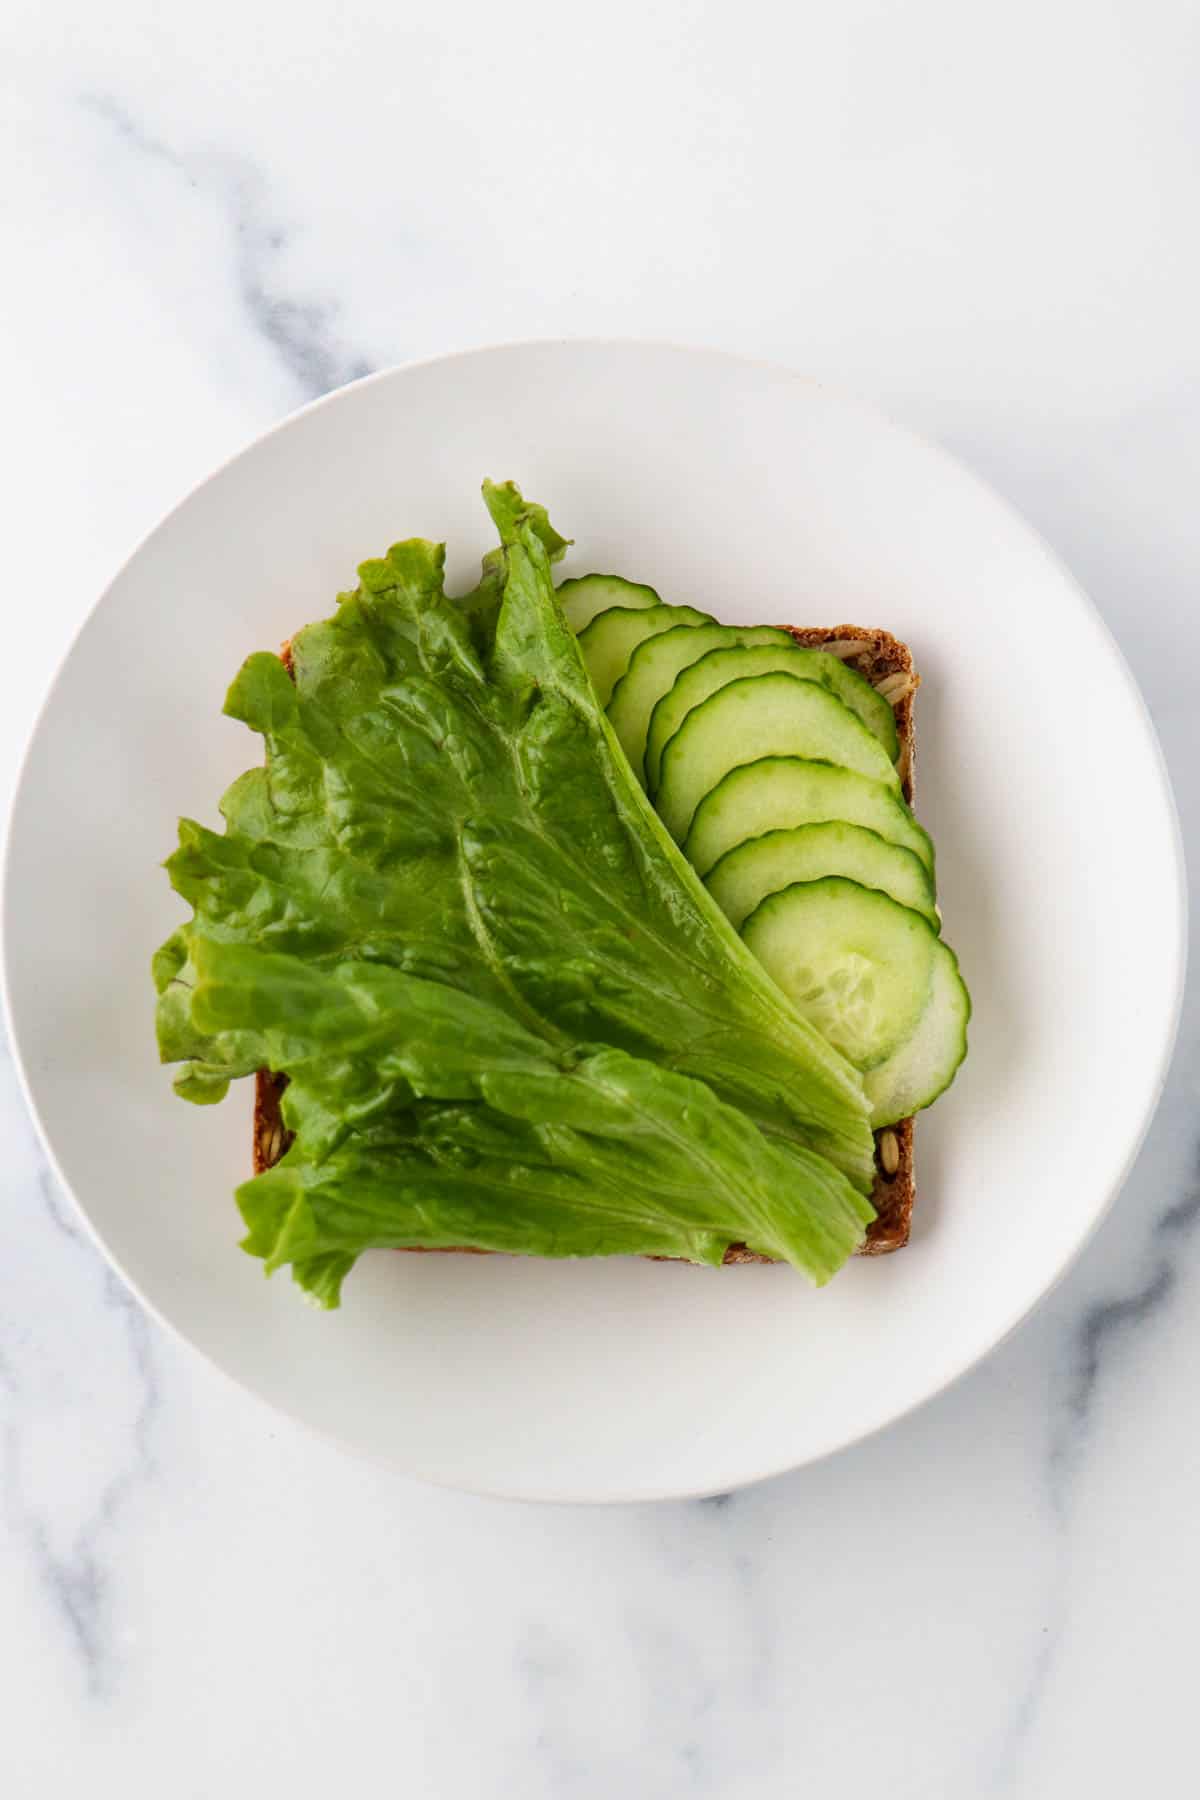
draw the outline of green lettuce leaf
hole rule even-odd
[[[347,1261],[368,1248],[461,1245],[555,1256],[644,1253],[718,1264],[732,1240],[791,1263],[820,1284],[851,1254],[873,1212],[868,1202],[823,1157],[760,1132],[701,1083],[607,1047],[558,1050],[486,1002],[383,965],[347,961],[324,970],[297,958],[197,938],[193,1011],[202,1027],[254,1036],[262,1063],[289,1068],[283,1115],[296,1140],[281,1162],[237,1191],[249,1234],[245,1246],[271,1269],[291,1261],[298,1282],[325,1304],[334,1304]]]
[[[506,1029],[538,1043],[552,1060],[619,1051],[645,1090],[677,1077],[731,1114],[756,1156],[789,1156],[787,1181],[802,1195],[841,1173],[865,1193],[873,1180],[873,1145],[860,1078],[790,1006],[733,932],[659,823],[612,734],[555,597],[549,567],[566,542],[511,484],[484,490],[502,541],[467,604],[445,597],[443,547],[414,539],[361,566],[359,588],[340,597],[337,613],[292,640],[293,680],[274,655],[250,656],[230,689],[225,710],[263,736],[267,758],[225,792],[221,834],[185,819],[167,871],[194,914],[155,957],[160,1054],[187,1065],[176,1087],[190,1100],[219,1099],[228,1081],[265,1065],[290,1075],[289,1114],[308,1108],[301,1140],[270,1179],[269,1190],[334,1194],[342,1207],[359,1187],[377,1213],[394,1193],[392,1221],[374,1217],[371,1241],[393,1241],[420,1170],[430,1178],[425,1213],[452,1240],[534,1250],[555,1238],[551,1216],[536,1224],[515,1204],[514,1189],[561,1199],[562,1169],[543,1152],[547,1118],[525,1119],[473,1086],[470,1096],[422,1087],[381,1053],[325,1050],[323,1069],[285,1036],[279,1015],[212,997],[198,982],[207,944],[269,954],[314,977],[373,967],[419,982],[427,1020],[430,988],[441,989],[449,1036],[464,1030],[471,1002],[483,1006],[489,1050],[477,1044],[477,1074],[501,1061]],[[296,1238],[295,1259],[314,1293],[335,1295],[352,1248]],[[607,1233],[610,1251],[648,1243],[658,1198],[653,1186],[639,1195],[648,1223]],[[486,1205],[447,1147],[457,1132],[488,1172]],[[592,1178],[619,1186],[620,1134],[610,1139]],[[719,1232],[694,1191],[693,1225]],[[442,1087],[452,1060],[446,1034],[439,1041]],[[638,1181],[631,1152],[623,1189]]]
[[[489,550],[482,559],[480,582],[474,590],[455,603],[472,618],[477,640],[485,644],[491,641],[503,596],[506,569],[504,549],[500,547]],[[541,541],[550,563],[560,560],[572,542],[560,536],[551,523],[545,508],[535,503],[524,502],[529,524]]]
[[[208,934],[331,961],[349,955],[384,961],[497,1001],[547,1037],[603,1040],[698,1076],[761,1122],[825,1153],[865,1188],[871,1181],[872,1145],[859,1077],[792,1008],[749,954],[661,827],[614,740],[552,591],[547,553],[514,488],[487,491],[505,541],[505,590],[494,640],[485,654],[476,647],[471,622],[442,592],[443,548],[415,539],[362,566],[360,589],[343,597],[336,616],[301,632],[293,642],[294,683],[274,655],[252,655],[231,688],[225,709],[265,737],[267,764],[238,779],[223,799],[224,835],[185,820],[167,870]],[[159,1006],[163,1058],[221,1064],[226,1047],[193,1044],[168,1002]]]

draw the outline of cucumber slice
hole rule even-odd
[[[785,632],[783,643],[753,647],[712,650],[681,673],[668,693],[654,707],[647,733],[645,760],[648,788],[652,795],[661,777],[661,754],[687,714],[722,687],[735,680],[778,671],[817,683],[839,698],[880,742],[893,764],[900,751],[892,708],[861,676],[827,653],[798,646]]]
[[[953,951],[940,942],[935,953],[929,1001],[913,1034],[884,1061],[866,1074],[863,1085],[872,1109],[872,1124],[877,1130],[930,1105],[949,1086],[967,1051],[967,1027],[972,1006]]]
[[[556,592],[568,624],[578,634],[600,613],[615,607],[636,610],[645,609],[662,604],[660,597],[652,587],[633,583],[612,575],[592,574],[568,579],[559,585]]]
[[[840,877],[796,884],[765,899],[742,925],[742,939],[795,1006],[856,1068],[866,1071],[878,1066],[915,1032],[930,996],[934,958],[939,942],[925,918],[879,892]]]
[[[772,754],[824,759],[886,784],[899,795],[899,779],[886,751],[847,707],[819,684],[780,672],[731,681],[689,712],[663,752],[658,789],[654,796],[656,808],[677,842],[685,841],[697,806],[732,768]]]
[[[674,627],[708,624],[712,622],[708,615],[686,606],[659,605],[636,609],[614,606],[596,616],[579,634],[578,642],[601,706],[607,707],[614,688],[626,671],[632,654],[641,643]]]
[[[650,717],[659,700],[671,690],[679,673],[713,650],[756,645],[790,646],[788,633],[776,627],[729,627],[713,623],[704,625],[681,625],[647,640],[634,651],[626,671],[614,689],[608,707],[609,718],[633,768],[645,786],[644,754]]]
[[[936,931],[940,929],[932,882],[926,867],[915,854],[860,826],[837,822],[805,825],[794,829],[775,830],[741,844],[723,856],[705,878],[706,886],[736,928],[769,896],[794,884],[841,875],[866,888],[881,890],[899,904],[922,914]]]
[[[769,757],[732,770],[699,805],[683,849],[689,860],[702,876],[736,845],[770,831],[831,820],[862,826],[918,855],[933,879],[936,867],[932,842],[902,800],[880,784],[830,762],[789,757]]]

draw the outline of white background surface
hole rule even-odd
[[[1196,16],[1190,4],[800,5],[782,22],[768,5],[494,9],[211,5],[188,14],[123,0],[101,10],[42,2],[6,17],[0,138],[5,240],[5,651],[0,660],[0,763],[6,788],[41,689],[88,604],[136,539],[209,466],[297,402],[370,366],[509,335],[655,333],[775,356],[855,389],[954,447],[1026,512],[1079,573],[1121,642],[1157,718],[1190,841],[1200,806],[1200,583]],[[148,1325],[84,1243],[48,1183],[10,1079],[1,1100],[0,1378],[4,1498],[0,1544],[0,1776],[14,1795],[255,1792],[563,1796],[913,1796],[1188,1793],[1200,1474],[1196,1002],[1190,1005],[1165,1106],[1124,1197],[1075,1272],[1015,1339],[953,1393],[861,1450],[728,1501],[590,1514],[438,1495],[363,1468],[278,1422]],[[180,617],[180,654],[204,620]]]

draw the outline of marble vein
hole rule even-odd
[[[1066,1639],[1070,1612],[1070,1580],[1067,1566],[1075,1489],[1092,1439],[1096,1404],[1104,1379],[1120,1351],[1161,1319],[1180,1286],[1180,1250],[1190,1242],[1200,1221],[1200,1150],[1193,1152],[1193,1186],[1154,1216],[1144,1242],[1136,1280],[1124,1290],[1093,1299],[1078,1313],[1069,1333],[1065,1381],[1047,1456],[1048,1493],[1059,1542],[1054,1579],[1042,1597],[1043,1622],[1030,1656],[1026,1679],[1004,1726],[990,1784],[993,1794],[1019,1792],[1024,1755],[1039,1719]]]
[[[1117,1349],[1162,1314],[1180,1284],[1180,1249],[1189,1243],[1200,1220],[1200,1184],[1199,1180],[1182,1197],[1175,1200],[1155,1217],[1149,1231],[1148,1258],[1144,1260],[1138,1281],[1123,1292],[1111,1293],[1087,1305],[1074,1330],[1068,1383],[1050,1459],[1055,1499],[1061,1510],[1066,1505],[1066,1488],[1088,1439],[1097,1391]],[[1200,1149],[1193,1156],[1193,1166],[1200,1165]]]
[[[0,1102],[10,1163],[20,1167],[13,1191],[39,1207],[49,1229],[17,1241],[16,1252],[41,1261],[39,1286],[54,1290],[55,1301],[17,1316],[11,1307],[0,1328],[0,1395],[2,1399],[3,1508],[9,1531],[24,1548],[93,1698],[111,1693],[121,1675],[114,1634],[121,1576],[113,1542],[121,1522],[155,1472],[153,1437],[162,1398],[152,1328],[140,1306],[106,1265],[65,1202],[29,1128],[7,1049],[0,1041]],[[214,196],[227,223],[236,291],[245,317],[288,376],[298,400],[311,399],[371,371],[369,360],[343,342],[336,299],[290,291],[282,272],[293,232],[275,216],[263,172],[245,157],[181,150],[154,136],[109,94],[88,93],[80,101],[134,157],[152,159],[169,169],[183,187]],[[93,1377],[108,1384],[107,1405],[81,1429],[75,1410],[85,1405],[88,1379],[73,1384],[60,1360],[62,1340],[51,1328],[64,1316],[73,1320],[68,1344],[88,1343]],[[73,1432],[82,1441],[63,1457],[63,1438]],[[69,1501],[61,1484],[68,1469]]]
[[[281,222],[272,209],[267,178],[249,158],[234,154],[181,150],[150,133],[110,94],[90,93],[81,96],[81,105],[104,123],[135,158],[150,158],[170,168],[184,185],[214,193],[227,220],[238,295],[246,320],[266,343],[288,374],[300,399],[310,400],[372,372],[372,361],[344,342],[339,327],[341,308],[335,298],[290,292],[283,276],[284,259],[295,230]]]
[[[106,1265],[63,1197],[26,1121],[8,1048],[0,1039],[0,1117],[12,1181],[5,1262],[12,1276],[0,1329],[0,1376],[3,1513],[10,1533],[25,1549],[44,1595],[81,1671],[86,1692],[98,1699],[107,1695],[120,1679],[114,1632],[119,1569],[113,1546],[124,1517],[154,1473],[153,1434],[161,1400],[152,1329],[140,1306]],[[35,1205],[46,1225],[43,1231],[31,1234],[21,1221]],[[99,1384],[100,1416],[92,1405],[91,1384]],[[89,1351],[86,1365],[77,1362],[81,1342]]]

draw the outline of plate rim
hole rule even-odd
[[[144,532],[95,596],[72,632],[43,691],[15,768],[0,839],[0,1008],[18,1084],[44,1158],[93,1244],[152,1319],[232,1385],[326,1443],[395,1474],[447,1491],[512,1501],[589,1506],[695,1499],[745,1488],[818,1464],[899,1424],[951,1389],[999,1349],[1058,1287],[1110,1213],[1137,1160],[1160,1105],[1178,1042],[1188,969],[1190,897],[1182,826],[1167,761],[1145,697],[1113,632],[1079,579],[1038,527],[1020,509],[955,452],[854,391],[771,357],[665,338],[584,334],[510,339],[466,346],[388,365],[304,403],[267,426],[199,478]],[[959,478],[1001,512],[1037,550],[1090,623],[1129,699],[1152,753],[1158,795],[1164,806],[1173,876],[1170,886],[1171,926],[1169,948],[1172,1002],[1166,1017],[1156,1021],[1157,1051],[1138,1117],[1122,1158],[1086,1222],[1031,1294],[986,1342],[902,1406],[873,1421],[830,1434],[832,1440],[799,1461],[790,1455],[754,1472],[718,1477],[701,1486],[651,1484],[588,1494],[455,1479],[409,1463],[402,1468],[380,1451],[327,1428],[255,1386],[177,1324],[146,1295],[104,1240],[61,1166],[36,1099],[12,1003],[10,971],[17,950],[12,940],[9,898],[14,881],[16,825],[30,764],[60,681],[90,623],[152,540],[204,490],[269,441],[313,413],[341,403],[352,392],[446,364],[540,350],[654,353],[714,361],[775,376],[819,393],[874,427],[896,434]]]

